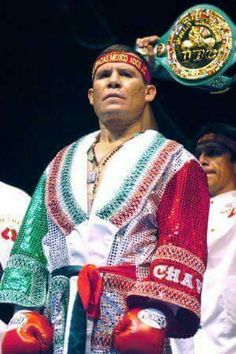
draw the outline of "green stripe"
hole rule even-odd
[[[86,322],[87,324],[86,315],[79,295],[77,292],[75,299],[73,307],[70,327],[70,331],[68,343],[68,354],[85,354],[86,336]],[[83,266],[65,266],[67,267],[62,267],[53,271],[52,274],[52,278],[59,276],[64,276],[68,278],[78,275]]]
[[[52,278],[56,276],[64,276],[68,278],[78,275],[78,274],[82,268],[82,266],[66,266],[54,270],[51,274],[51,276]]]
[[[2,281],[0,291],[0,300],[3,302],[11,302],[22,306],[39,307],[43,306],[46,298],[46,286],[48,278],[48,272],[46,268],[46,259],[43,252],[42,245],[42,239],[48,233],[47,217],[45,205],[45,185],[46,175],[43,174],[36,188],[22,225],[20,229],[19,234],[13,247]]]
[[[96,213],[99,217],[103,219],[107,219],[113,216],[113,214],[117,213],[124,203],[128,200],[130,195],[133,191],[136,184],[140,176],[144,173],[148,163],[156,154],[157,150],[161,148],[162,145],[166,142],[166,138],[162,135],[158,133],[154,140],[148,147],[144,152],[138,161],[135,166],[131,171],[129,175],[125,178],[123,183],[120,189],[115,197],[104,206],[101,210]]]
[[[36,188],[25,216],[17,238],[11,253],[11,255],[23,254],[26,256],[32,257],[34,260],[38,261],[44,265],[46,265],[46,259],[43,252],[42,245],[42,241],[43,237],[47,234],[48,230],[47,216],[45,204],[45,190],[46,176],[47,175],[43,174]]]
[[[71,354],[84,354],[85,352],[86,340],[86,325],[87,323],[86,314],[83,307],[79,294],[77,292],[74,304],[72,313],[70,331],[68,349],[68,353]]]
[[[63,204],[67,212],[71,218],[74,224],[79,224],[83,222],[86,218],[86,214],[85,213],[75,199],[72,190],[70,179],[72,164],[75,151],[81,142],[83,138],[72,144],[67,153],[65,159],[60,178],[60,186],[59,186],[62,198]]]

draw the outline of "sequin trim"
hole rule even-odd
[[[46,308],[45,313],[50,320],[54,328],[54,353],[56,354],[63,353],[66,325],[66,319],[68,307],[69,297],[69,286],[70,286],[68,278],[63,276],[54,276],[51,281],[49,288],[47,304]]]
[[[111,222],[115,224],[118,227],[123,227],[128,221],[132,219],[138,208],[139,208],[143,205],[142,201],[145,201],[150,192],[157,180],[163,172],[163,170],[173,156],[173,154],[179,146],[176,142],[170,141],[166,147],[165,145],[161,151],[153,162],[150,168],[146,171],[144,176],[137,187],[132,197],[128,199],[126,193],[122,194],[125,196],[124,202],[127,202],[122,209],[118,213],[111,217]],[[139,170],[139,168],[144,169],[146,164],[149,162],[145,161],[144,166],[136,168]],[[126,189],[124,187],[124,192]]]
[[[71,218],[72,218],[73,224],[79,224],[83,222],[86,218],[86,216],[85,212],[84,212],[76,201],[72,192],[72,189],[70,181],[71,181],[71,177],[70,176],[72,167],[72,163],[75,151],[77,149],[81,142],[84,138],[77,140],[77,142],[73,143],[69,149],[65,159],[63,167],[61,171],[60,186],[62,198],[65,207]]]
[[[104,277],[104,286],[106,289],[106,291],[115,291],[120,293],[129,292],[134,284],[135,284],[135,281],[131,279],[127,278],[117,275],[111,274],[113,275],[107,274],[105,274]]]
[[[153,282],[147,282],[143,281],[143,282],[136,283],[135,288],[132,292],[127,295],[130,296],[137,296],[150,297],[150,298],[175,304],[185,308],[193,312],[199,317],[200,315],[200,305],[198,300],[194,297],[180,290],[174,289],[176,288],[166,286],[162,284],[158,284]]]
[[[149,192],[153,182],[156,180],[160,167],[164,168],[165,159],[171,158],[175,148],[181,146],[175,142],[169,142],[167,146],[160,151],[157,158],[156,157],[157,150],[158,152],[168,140],[158,133],[153,142],[151,142],[147,149],[142,155],[135,167],[130,172],[129,176],[126,177],[117,195],[96,214],[103,219],[109,218],[112,223],[121,228],[128,220],[132,218],[137,208],[140,204],[141,200],[144,200]],[[139,178],[146,171],[145,175],[139,183],[137,188],[134,193],[134,197],[130,198],[130,194],[132,193]],[[152,158],[155,158],[154,166],[152,166],[147,172],[147,166]],[[163,154],[166,156],[163,162]],[[119,209],[124,205],[122,210]],[[154,167],[156,163],[158,166]]]
[[[76,201],[73,195],[70,180],[71,167],[75,151],[83,138],[77,141],[69,146],[61,150],[57,155],[53,161],[49,173],[48,180],[46,186],[46,202],[48,209],[49,214],[58,227],[66,234],[69,234],[73,228],[75,224],[79,224],[86,219],[86,215]]]
[[[49,173],[46,185],[46,204],[48,212],[50,216],[57,226],[61,229],[67,234],[71,231],[73,227],[73,223],[63,209],[61,201],[58,195],[58,187],[59,171],[64,158],[68,150],[68,147],[66,147],[60,151],[52,162],[51,164]]]
[[[44,198],[45,192],[45,174],[43,174],[36,188],[34,193],[29,207],[27,211],[20,229],[19,234],[12,250],[11,255],[23,254],[27,257],[31,257],[42,264],[46,264],[46,259],[44,253],[42,249],[41,241],[48,231],[47,217]]]
[[[95,325],[92,338],[92,342],[91,344],[92,348],[91,353],[99,353],[99,349],[103,353],[113,353],[114,349],[112,343],[112,330],[117,324],[124,314],[128,310],[126,302],[126,295],[132,288],[135,283],[135,280],[129,279],[119,275],[112,274],[106,273],[103,278],[103,294],[101,299],[100,308],[101,313],[100,318]]]
[[[203,262],[200,258],[195,256],[190,252],[182,248],[171,245],[164,245],[158,247],[154,257],[153,260],[158,259],[164,259],[174,261],[178,260],[177,261],[182,264],[203,275],[205,271],[205,267]]]
[[[161,174],[160,167],[164,168],[164,163],[168,161],[172,156],[173,151],[180,145],[175,142],[170,141],[166,147],[159,153],[153,164],[144,177],[144,182],[140,182],[138,187],[130,201],[126,204],[129,196],[133,191],[138,179],[143,173],[146,166],[157,152],[168,140],[158,133],[153,142],[142,155],[135,167],[126,178],[116,196],[110,201],[99,211],[95,214],[103,219],[110,218],[112,223],[120,227],[131,218],[136,211],[140,204],[145,198],[157,176]],[[46,203],[51,217],[54,221],[66,234],[70,233],[74,225],[82,222],[86,219],[86,215],[74,198],[70,181],[71,167],[75,151],[83,138],[60,151],[52,162],[46,186]],[[121,207],[124,203],[124,208],[116,215],[114,215]]]
[[[0,293],[0,302],[17,304],[22,306],[33,307],[40,307],[44,306],[45,301],[46,297],[46,285],[48,277],[48,273],[46,269],[38,262],[31,258],[24,255],[14,255],[9,258],[8,265],[4,273],[3,280],[1,284]]]

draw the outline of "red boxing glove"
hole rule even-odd
[[[167,321],[166,317],[160,310],[153,308],[143,309],[137,308],[129,311],[114,329],[112,334],[114,347],[119,353],[126,354],[130,353],[135,354],[159,354],[163,353],[164,343],[167,327]]]
[[[13,317],[9,323],[7,330],[4,335],[2,342],[2,354],[43,354],[41,353],[49,354],[52,345],[53,337],[53,332],[52,328],[47,319],[47,318],[36,312],[18,311]]]

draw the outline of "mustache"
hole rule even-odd
[[[126,97],[121,93],[114,92],[110,92],[104,96],[103,100],[107,100],[105,99],[115,97],[123,99]]]

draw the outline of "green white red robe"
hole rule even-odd
[[[24,307],[39,308],[48,316],[54,327],[54,354],[65,353],[84,353],[84,349],[79,349],[80,333],[83,337],[86,320],[81,313],[77,291],[77,275],[80,268],[88,263],[111,270],[102,272],[103,288],[99,306],[100,316],[92,322],[91,347],[86,349],[88,353],[116,353],[112,345],[111,332],[129,306],[148,305],[152,300],[156,305],[164,303],[171,306],[175,314],[175,324],[169,336],[186,337],[193,335],[197,329],[199,322],[201,283],[206,264],[206,236],[209,200],[206,178],[197,160],[179,144],[164,137],[156,131],[148,130],[128,141],[109,159],[103,172],[103,176],[95,197],[91,212],[87,213],[87,152],[97,137],[98,132],[90,134],[61,150],[50,164],[40,180],[11,255],[0,290],[0,301],[16,304]],[[125,270],[117,273],[112,271],[113,267]]]

